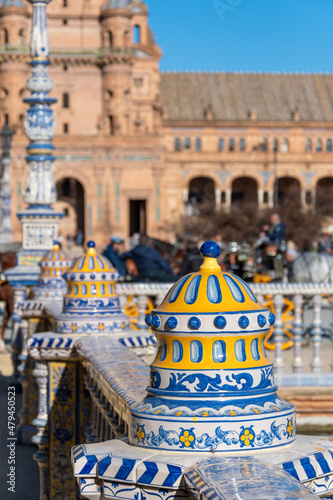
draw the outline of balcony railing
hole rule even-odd
[[[93,48],[52,48],[50,53],[50,57],[61,57],[98,58],[103,56],[122,55],[135,56],[136,52],[136,49],[129,47],[114,47],[104,47],[95,49]],[[7,44],[5,45],[0,45],[0,54],[10,54],[29,55],[29,46],[23,45],[19,45]]]

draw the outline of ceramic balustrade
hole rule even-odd
[[[244,282],[222,274],[216,262],[218,250],[212,241],[202,246],[205,259],[198,275],[190,275],[178,282],[162,303],[147,316],[146,321],[158,339],[160,348],[150,368],[130,350],[131,343],[112,337],[96,338],[81,337],[76,343],[76,350],[87,373],[86,384],[93,401],[90,420],[94,438],[105,439],[105,415],[109,426],[120,424],[111,433],[111,441],[82,444],[72,448],[72,463],[82,497],[93,500],[110,498],[162,500],[189,499],[266,498],[317,498],[313,493],[326,497],[333,492],[333,458],[330,439],[298,436],[296,440],[295,407],[290,403],[279,399],[272,375],[272,366],[263,347],[265,337],[274,321],[274,316],[267,307],[262,306]],[[284,335],[284,296],[279,287],[271,300],[271,307],[280,315],[275,336],[277,367],[281,374],[286,367],[283,357]],[[313,298],[314,306],[311,330],[318,344],[322,337],[323,328],[320,322],[321,294],[317,292]],[[295,292],[297,311],[294,318],[299,337],[303,337],[302,312],[303,296]],[[316,345],[312,363],[317,369],[320,350]],[[143,311],[144,289],[141,285],[138,303]],[[244,452],[244,457],[232,455],[236,452]],[[264,372],[269,379],[263,380]]]

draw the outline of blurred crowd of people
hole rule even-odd
[[[272,213],[269,224],[263,226],[251,243],[234,241],[224,242],[222,236],[218,234],[211,238],[220,245],[221,251],[218,261],[223,271],[234,273],[247,280],[252,280],[255,274],[267,274],[273,279],[283,279],[295,259],[305,251],[333,254],[333,239],[331,234],[323,234],[307,248],[298,248],[293,240],[286,240],[286,227],[278,214]],[[118,271],[122,278],[137,281],[173,282],[182,276],[198,271],[203,261],[199,248],[202,242],[198,237],[189,235],[180,243],[175,245],[152,238],[144,234],[138,235],[131,239],[130,249],[125,251],[125,241],[117,235],[112,235],[103,250],[103,254],[107,257]],[[64,238],[60,235],[60,243],[70,249],[75,245],[82,246],[84,242],[83,232],[79,230],[75,236],[68,235]]]

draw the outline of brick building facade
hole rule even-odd
[[[93,236],[100,245],[113,233],[126,237],[141,230],[157,237],[164,237],[171,223],[187,210],[191,212],[197,203],[207,202],[212,206],[229,208],[233,203],[255,202],[260,208],[273,207],[275,181],[278,177],[278,201],[289,196],[298,197],[305,208],[316,209],[323,195],[333,187],[333,74],[201,73],[164,73],[159,71],[159,61],[162,54],[150,31],[147,6],[141,1],[113,0],[57,0],[48,6],[48,19],[52,50],[50,74],[54,82],[52,95],[59,100],[55,108],[57,129],[54,141],[57,159],[54,172],[58,191],[57,207],[66,211],[61,230],[64,236],[82,229],[87,239]],[[27,139],[24,133],[24,115],[26,107],[21,100],[26,96],[25,84],[30,73],[28,47],[31,13],[22,0],[1,0],[0,5],[0,127],[6,122],[15,129],[11,170],[13,224],[16,241],[21,238],[21,228],[14,211],[23,208],[22,194],[25,180],[25,151]]]

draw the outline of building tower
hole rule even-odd
[[[127,0],[109,0],[102,11],[101,29],[103,52],[104,56],[103,77],[104,101],[105,103],[103,125],[105,132],[111,135],[127,135],[129,132],[130,105],[129,101],[132,70],[134,59],[134,51],[131,45],[131,12]]]
[[[1,64],[0,73],[1,77],[0,100],[1,105],[0,126],[2,127],[4,123],[9,124],[16,132],[19,127],[23,131],[23,118],[25,107],[21,100],[25,89],[25,83],[29,70],[26,64],[26,57],[21,52],[22,47],[27,43],[29,27],[29,13],[28,6],[21,0],[3,0],[0,4],[0,44],[4,49],[1,54],[0,60]]]

